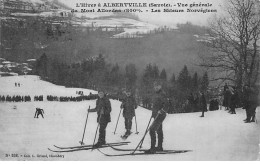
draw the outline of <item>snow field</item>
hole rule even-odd
[[[160,155],[129,156],[125,157],[107,157],[96,150],[92,151],[88,150],[68,153],[54,153],[49,151],[48,148],[56,149],[52,145],[63,146],[78,146],[82,138],[88,107],[95,108],[95,100],[79,102],[50,102],[46,101],[40,102],[0,103],[0,160],[42,160],[109,160],[168,160],[228,160],[257,160],[259,149],[259,124],[254,123],[246,124],[241,121],[246,118],[244,109],[236,109],[237,115],[228,114],[227,111],[222,110],[206,112],[204,118],[199,117],[202,113],[176,114],[168,115],[163,123],[164,137],[164,149],[181,150],[193,150],[190,152],[178,154]],[[73,96],[79,90],[83,90],[78,88],[67,88],[39,80],[37,76],[17,76],[13,77],[0,77],[0,94],[5,93],[13,94],[38,95],[37,93],[47,95],[49,94],[60,95],[64,94]],[[125,141],[131,141],[129,145],[123,146],[120,148],[135,148],[144,134],[146,128],[152,112],[139,106],[136,110],[139,135],[135,134],[135,121],[133,118],[132,135]],[[121,112],[121,115],[115,136],[113,134],[120,109],[121,102],[113,100],[111,100],[112,107],[111,118],[111,123],[108,124],[106,142],[119,142],[123,140],[119,136],[125,133],[124,124],[124,120]],[[86,144],[92,144],[97,126],[97,113],[90,113],[87,124],[84,142]],[[44,109],[44,120],[40,115],[38,119],[34,118],[35,108],[38,107]],[[64,158],[49,158],[41,157],[37,158],[31,156],[46,155],[64,155]],[[109,148],[105,148],[100,151],[111,154],[119,154],[124,152],[115,151]],[[149,132],[144,141],[143,148],[150,148],[150,139]],[[14,153],[20,154],[18,158],[5,157],[6,154],[12,154]],[[14,87],[14,82],[21,82],[21,87]],[[260,113],[258,107],[257,112],[257,119],[260,120]],[[89,90],[85,89],[84,94],[88,93]],[[22,157],[29,154],[30,158]]]

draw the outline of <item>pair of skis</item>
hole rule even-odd
[[[62,147],[54,145],[53,146],[57,149],[55,150],[48,148],[49,151],[62,153],[65,152],[72,152],[84,150],[93,150],[99,148],[105,148],[111,146],[116,146],[114,147],[119,146],[126,145],[131,142],[116,142],[114,143],[108,143],[101,146],[100,147],[96,147],[92,145],[86,145],[78,146]]]
[[[144,149],[138,149],[139,146],[141,148],[141,146],[147,133],[153,125],[155,121],[153,122],[151,126],[149,126],[151,121],[152,117],[151,117],[149,122],[145,133],[143,137],[135,149],[124,149],[114,148],[117,146],[127,145],[130,142],[124,142],[108,143],[103,145],[99,147],[95,147],[92,145],[87,145],[68,147],[61,147],[54,145],[58,150],[53,150],[48,148],[50,151],[55,152],[61,152],[59,153],[67,152],[71,152],[85,150],[93,150],[95,149],[106,156],[111,156],[109,157],[118,156],[124,156],[143,155],[148,155],[147,150]],[[165,150],[163,151],[157,151],[154,153],[152,154],[172,154],[189,152],[191,150]],[[129,151],[128,153],[118,154],[109,154],[105,153],[100,150],[102,148],[106,148],[109,147],[117,151]],[[86,124],[87,124],[87,118],[86,121],[84,129],[82,141],[79,143],[84,144],[83,142]],[[153,120],[156,120],[159,114],[157,114],[156,118]],[[87,117],[88,119],[88,116]]]
[[[147,149],[137,149],[139,150],[131,149],[125,149],[117,148],[112,145],[108,144],[109,147],[116,151],[126,152],[128,153],[114,154],[109,154],[105,153],[98,148],[97,150],[104,155],[109,157],[124,156],[128,156],[145,155],[154,155],[159,154],[157,155],[167,154],[171,154],[184,153],[192,151],[190,150],[170,150],[156,151],[155,153],[151,154],[146,153]],[[133,153],[131,152],[135,151],[135,153]]]
[[[93,147],[92,145],[76,146],[66,147],[62,147],[54,145],[55,148],[59,150],[53,150],[49,148],[48,147],[49,151],[61,153],[72,152],[80,151],[85,150],[92,150],[96,149],[101,153],[106,156],[112,157],[119,156],[127,156],[144,155],[151,155],[144,152],[146,152],[146,149],[140,149],[135,152],[136,153],[130,153],[135,150],[133,149],[125,149],[117,148],[117,146],[121,146],[126,145],[130,142],[117,142],[113,143],[109,143],[105,144],[100,147]],[[191,151],[189,150],[166,150],[162,151],[158,151],[153,154],[168,154],[185,153]],[[105,153],[99,149],[105,148],[109,148],[107,147],[111,148],[116,151],[128,152],[129,153],[113,154],[109,154]]]
[[[119,154],[115,154],[113,155],[105,153],[99,149],[97,149],[99,152],[106,156],[111,156],[109,157],[118,156],[126,156],[143,155],[148,155],[149,153],[146,152],[150,152],[144,149],[139,149],[137,148],[141,148],[146,135],[154,125],[156,120],[160,114],[158,113],[153,122],[150,126],[150,124],[152,117],[152,115],[150,119],[146,130],[145,133],[142,138],[138,144],[135,149],[124,149],[116,148],[112,145],[107,145],[114,150],[119,151],[128,151],[128,153]],[[165,150],[163,151],[156,151],[153,153],[150,154],[167,154],[185,153],[190,151],[192,150]]]

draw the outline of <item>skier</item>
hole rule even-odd
[[[233,93],[231,89],[231,94],[230,103],[229,107],[230,105],[230,109],[229,113],[234,114],[236,114],[235,110],[237,102],[236,103],[237,99],[237,93],[235,89]]]
[[[257,87],[253,87],[247,86],[246,89],[246,99],[244,108],[246,109],[247,117],[244,121],[245,121],[245,123],[255,122],[255,113],[258,103],[258,96],[259,92]]]
[[[231,92],[228,86],[227,88],[225,85],[224,90],[224,95],[223,106],[226,107],[225,110],[229,110],[231,96]]]
[[[38,118],[39,115],[43,116],[41,117],[44,118],[43,113],[44,115],[44,110],[40,108],[36,108],[36,110],[34,118]]]
[[[227,83],[225,83],[224,89],[224,93],[228,88],[228,87]]]
[[[252,116],[250,121],[253,122],[255,122],[255,119],[256,109],[259,104],[257,103],[259,103],[258,99],[259,91],[259,87],[257,87],[255,86],[253,90],[251,100],[250,100],[252,105],[251,108],[251,116]]]
[[[249,86],[247,85],[245,85],[243,89],[243,109],[247,110],[246,111],[246,119],[242,121],[249,122],[249,93],[250,95],[249,90]]]
[[[202,115],[199,117],[204,117],[204,112],[208,111],[207,110],[207,107],[206,100],[205,96],[203,92],[202,93],[200,92],[201,97],[200,98],[200,107],[202,111]]]
[[[99,91],[98,95],[99,97],[96,102],[96,108],[92,109],[89,109],[89,112],[97,112],[97,121],[99,125],[99,135],[98,142],[93,146],[95,147],[99,147],[105,144],[106,144],[106,139],[105,141],[106,135],[106,128],[108,123],[111,122],[111,118],[110,114],[111,110],[111,104],[109,100],[105,95],[103,91]]]
[[[162,89],[162,85],[158,82],[155,82],[154,84],[155,96],[153,97],[152,112],[152,116],[154,119],[154,121],[150,128],[150,134],[151,142],[151,146],[149,150],[145,151],[145,153],[152,154],[156,153],[156,151],[163,151],[163,131],[162,124],[166,116],[167,110],[168,112],[167,104],[167,100],[165,94]],[[158,146],[156,147],[155,148],[156,142],[156,132],[158,136]]]
[[[125,120],[125,127],[126,131],[124,136],[123,137],[123,138],[127,138],[131,133],[132,124],[132,120],[135,115],[135,110],[137,107],[137,105],[134,97],[132,96],[131,91],[127,91],[126,94],[126,96],[121,105],[121,109],[123,109],[123,116]]]

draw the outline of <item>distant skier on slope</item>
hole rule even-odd
[[[39,115],[43,116],[41,117],[44,118],[43,113],[44,115],[44,110],[40,108],[36,108],[36,110],[34,118],[38,118]]]
[[[154,85],[155,95],[153,98],[152,112],[152,116],[154,119],[154,121],[151,126],[150,129],[151,146],[149,150],[145,151],[145,153],[153,154],[157,152],[155,151],[163,151],[163,131],[162,124],[166,116],[166,114],[168,111],[168,109],[166,95],[162,89],[162,85],[158,82],[155,82]],[[158,136],[158,146],[156,147],[155,148],[156,142],[156,132]]]
[[[99,91],[98,95],[99,97],[96,102],[96,108],[92,109],[89,109],[89,112],[97,112],[97,121],[99,124],[99,135],[98,142],[93,146],[98,147],[99,147],[105,144],[106,144],[106,128],[108,123],[111,122],[111,118],[110,114],[111,110],[111,104],[109,100],[105,95],[103,91]]]
[[[230,89],[231,93],[230,104],[230,109],[229,113],[234,114],[236,114],[235,110],[236,106],[238,103],[237,104],[238,94],[236,89]]]
[[[204,117],[204,112],[208,111],[207,110],[207,105],[205,96],[203,92],[201,93],[200,91],[200,108],[202,111],[202,115],[199,117]]]
[[[130,135],[131,133],[132,124],[132,120],[135,115],[135,110],[137,107],[137,105],[134,97],[132,96],[131,91],[126,91],[126,96],[121,105],[121,109],[123,109],[123,116],[125,120],[125,127],[126,131],[124,136],[122,137],[126,137]]]
[[[226,85],[228,84],[225,84],[224,89],[224,96],[223,105],[225,108],[225,110],[230,110],[230,104],[231,94],[232,96],[230,88]]]

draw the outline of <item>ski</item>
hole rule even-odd
[[[63,150],[65,149],[57,150],[53,150],[49,148],[48,149],[49,151],[61,153],[70,152],[80,151],[85,150],[93,150],[99,148],[105,148],[110,146],[107,145],[103,145],[100,147],[92,147],[94,146],[89,147],[77,148],[69,149]],[[118,146],[127,145],[125,144],[118,144],[116,145],[116,144],[112,146]]]
[[[70,149],[85,148],[91,147],[94,145],[90,144],[92,145],[85,145],[77,146],[63,147],[58,146],[54,145],[53,146],[59,149]],[[122,145],[130,143],[131,142],[117,142],[113,143],[108,143],[104,145],[109,145],[107,144],[111,145],[115,145],[114,144],[116,145],[118,144],[122,144]]]
[[[114,150],[119,151],[133,151],[136,149],[127,149],[117,148],[112,145],[109,144],[108,146]],[[166,152],[179,151],[191,151],[189,150],[164,150],[162,151],[157,151],[160,152]],[[147,150],[148,149],[138,149],[135,151],[143,151],[143,152]]]
[[[185,153],[191,151],[189,150],[174,150],[166,152],[162,151],[163,152],[155,152],[154,154],[150,154],[143,152],[132,153],[116,154],[108,154],[103,152],[97,148],[97,150],[101,153],[106,156],[112,157],[121,156],[129,156],[144,155],[157,155],[170,154]]]

